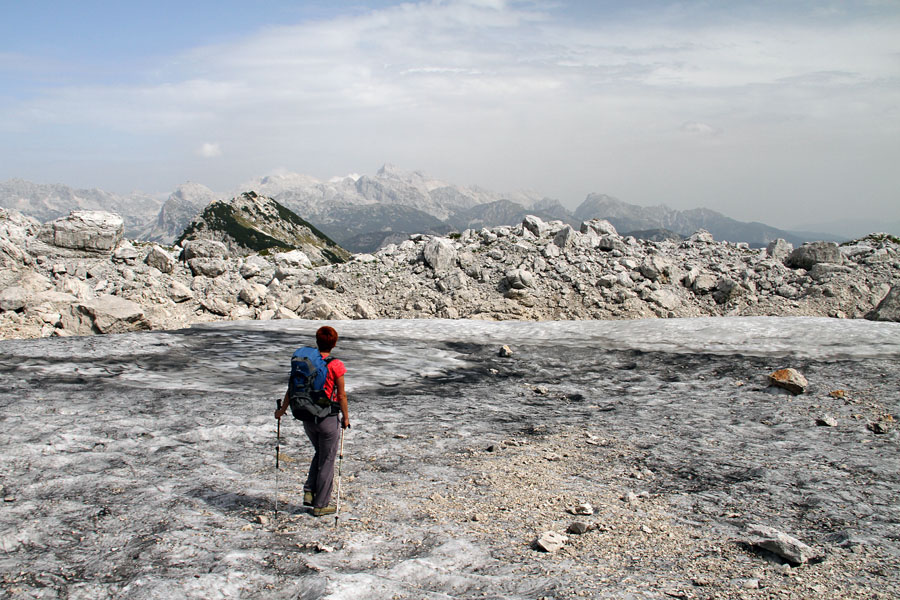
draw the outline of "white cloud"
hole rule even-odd
[[[681,130],[694,135],[702,137],[714,137],[720,135],[721,131],[709,124],[695,121],[687,121],[681,125]]]
[[[207,158],[214,158],[222,156],[222,150],[220,144],[216,143],[204,142],[198,150],[198,154],[202,157]]]

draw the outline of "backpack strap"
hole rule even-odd
[[[337,384],[336,379],[333,383],[332,393],[329,399],[332,403],[336,403],[335,399],[337,394]],[[326,368],[327,370],[329,363],[335,359],[335,357],[329,355],[328,357],[323,359],[326,364]],[[326,374],[326,381],[327,377],[331,372],[329,368]]]

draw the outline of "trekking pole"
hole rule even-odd
[[[340,511],[341,501],[341,474],[343,453],[344,429],[342,426],[339,452],[337,482],[337,495],[334,527],[337,528]]]
[[[280,417],[277,421],[276,455],[275,492],[275,507],[274,516],[277,517],[278,511],[279,476],[280,466]]]

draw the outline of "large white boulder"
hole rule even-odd
[[[843,257],[837,244],[833,242],[824,242],[818,241],[805,244],[793,250],[785,260],[785,265],[792,268],[801,268],[809,270],[815,265],[821,263],[843,264]]]
[[[423,253],[425,261],[429,264],[436,273],[441,273],[446,272],[455,267],[457,263],[457,252],[452,241],[446,238],[436,237],[426,243]]]
[[[150,325],[145,316],[143,309],[139,304],[117,296],[105,295],[77,305],[75,309],[91,321],[93,330],[102,334],[122,333],[132,331],[149,329]]]
[[[522,224],[523,228],[538,238],[542,238],[549,232],[549,226],[541,219],[534,215],[526,215],[523,220]]]
[[[148,252],[144,261],[147,265],[157,269],[163,273],[172,273],[176,265],[176,261],[173,256],[158,245],[153,245]]]
[[[312,263],[307,254],[300,250],[291,250],[293,251],[278,253],[274,255],[274,259],[277,266],[284,269],[307,269],[312,268]]]
[[[18,286],[11,286],[0,291],[0,311],[18,311],[24,309],[28,302],[30,294],[24,287]]]
[[[223,258],[228,257],[229,253],[227,246],[222,241],[200,239],[198,240],[191,240],[185,241],[182,245],[183,249],[182,258],[186,261],[196,258]]]
[[[618,233],[614,226],[608,220],[602,219],[592,219],[581,223],[580,232],[584,234],[593,233],[599,236],[609,235],[610,236],[618,236]]]
[[[112,213],[101,211],[72,211],[69,215],[46,224],[41,229],[38,236],[41,241],[58,247],[93,252],[111,252],[121,240],[124,232],[124,223],[122,218]]]

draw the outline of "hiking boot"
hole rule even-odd
[[[322,507],[314,507],[312,511],[313,516],[318,517],[336,513],[336,505],[330,505]]]
[[[304,489],[303,502],[303,506],[313,506],[314,502],[314,496],[312,492]]]

